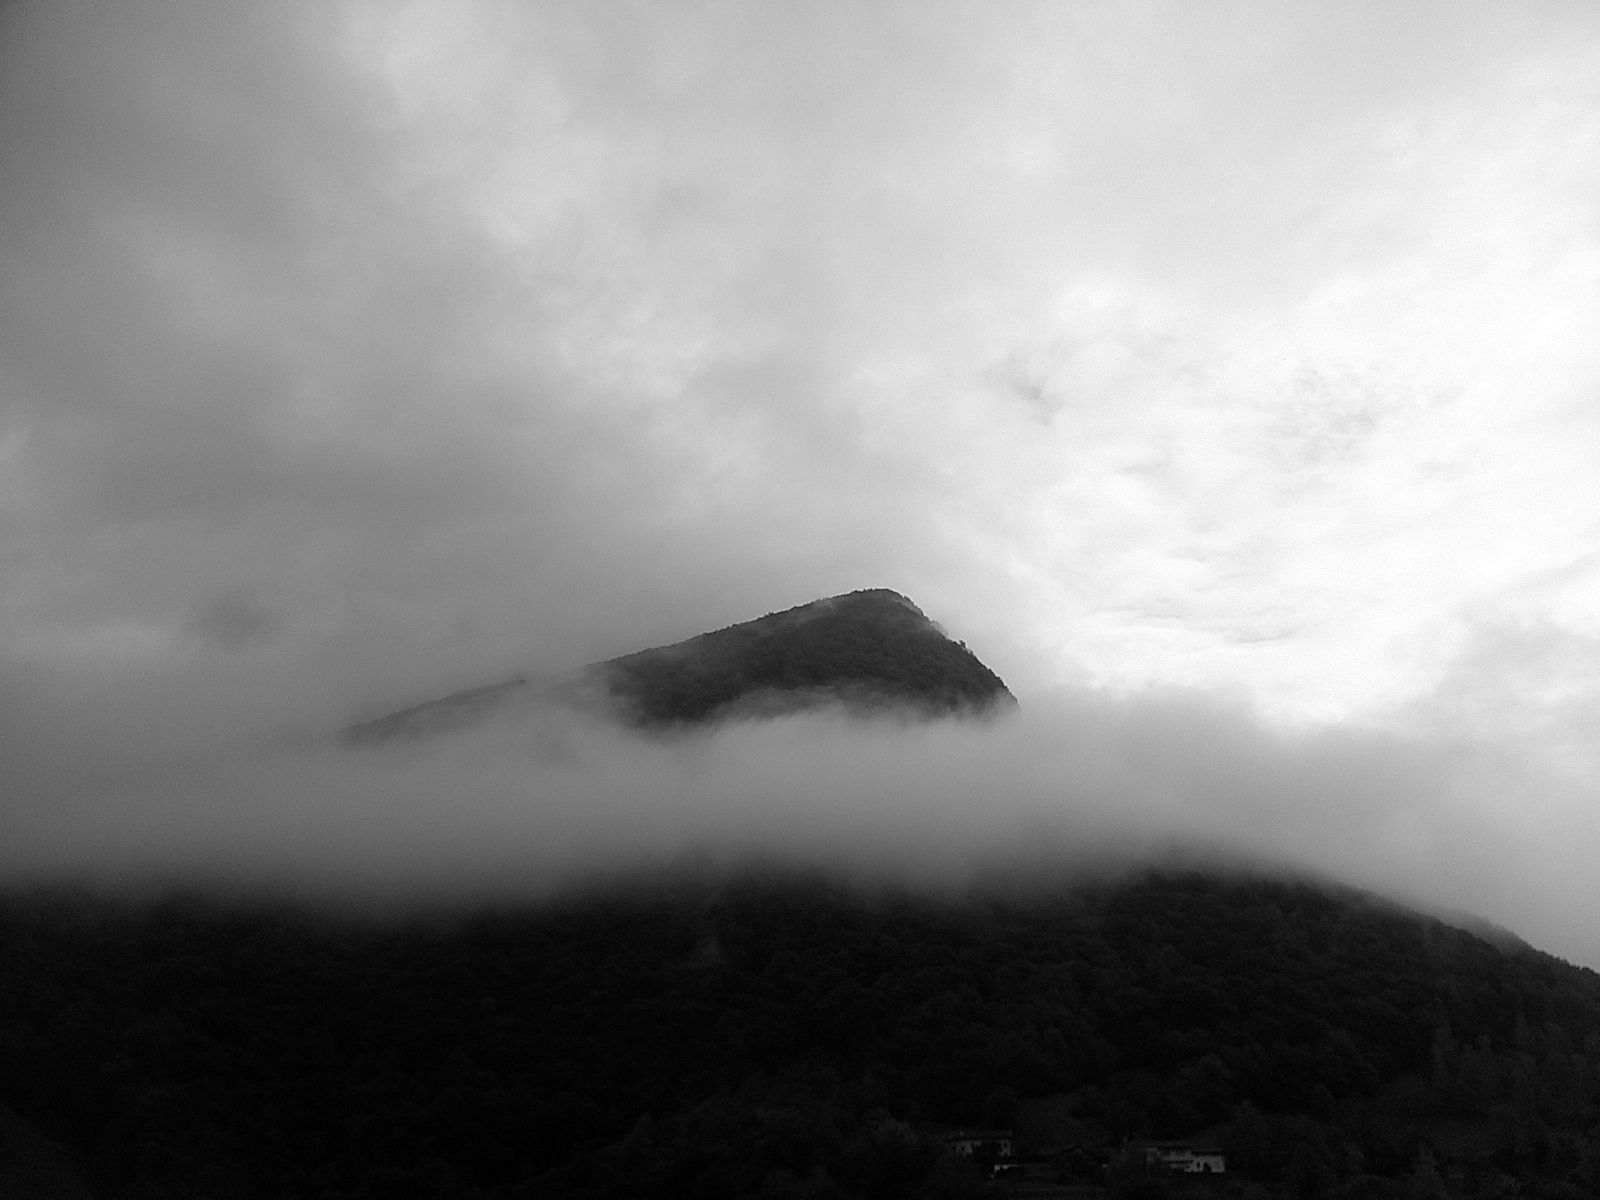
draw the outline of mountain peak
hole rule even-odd
[[[961,643],[954,641],[907,596],[889,589],[873,588],[827,597],[665,646],[651,648],[591,665],[566,680],[540,684],[520,675],[503,682],[466,690],[351,727],[345,736],[350,743],[371,744],[450,731],[475,724],[517,702],[596,686],[625,721],[643,728],[702,725],[737,716],[774,716],[836,702],[856,711],[895,708],[926,716],[981,713],[1016,703],[1003,681]]]
[[[702,722],[745,711],[768,715],[829,702],[843,702],[854,708],[907,707],[929,715],[980,711],[1015,699],[999,678],[961,643],[953,641],[906,596],[888,589],[865,589],[818,600],[666,646],[639,652],[597,664],[610,690],[632,720],[644,725]]]

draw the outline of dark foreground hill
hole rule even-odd
[[[195,901],[130,911],[84,901],[12,897],[0,908],[0,1101],[85,1167],[101,1197],[904,1197],[1001,1195],[974,1165],[941,1153],[941,1127],[1011,1127],[1035,1161],[1034,1195],[1290,1197],[1571,1197],[1600,1195],[1600,977],[1529,949],[1503,949],[1463,931],[1357,895],[1272,879],[1155,873],[1108,882],[948,897],[861,891],[791,874],[755,874],[593,893],[527,909],[375,926]],[[1221,1147],[1230,1170],[1198,1193],[1124,1158],[1124,1138],[1187,1138]]]
[[[708,723],[731,715],[774,715],[824,703],[842,703],[858,709],[898,708],[928,715],[975,713],[1015,701],[1000,678],[961,643],[952,640],[905,596],[885,589],[869,589],[824,599],[683,641],[597,663],[562,681],[537,681],[520,675],[502,683],[470,689],[354,726],[346,735],[352,743],[372,744],[466,727],[517,704],[551,696],[583,703],[600,699],[627,722],[647,728]]]

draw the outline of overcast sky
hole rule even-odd
[[[549,863],[668,848],[751,818],[741,838],[839,840],[871,803],[882,842],[960,844],[982,810],[1023,826],[1209,840],[1479,912],[1573,959],[1600,960],[1600,327],[1600,10],[1588,3],[561,4],[13,3],[0,6],[0,752],[14,837],[0,867],[16,876],[162,861],[291,863],[413,862],[443,829],[478,826],[448,861],[464,873],[523,838]],[[904,591],[1006,678],[1024,708],[1009,731],[863,732],[812,720],[673,750],[564,727],[487,753],[355,766],[282,749],[352,719],[526,668],[558,670],[869,585]]]

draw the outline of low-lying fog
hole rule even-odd
[[[636,735],[555,704],[520,711],[470,732],[375,748],[347,749],[333,738],[289,737],[224,751],[198,749],[179,732],[80,727],[9,758],[11,815],[0,851],[0,872],[10,881],[84,881],[115,889],[184,883],[378,907],[537,898],[576,880],[705,856],[720,862],[760,856],[933,885],[962,882],[977,872],[1179,855],[1283,865],[1341,879],[1437,908],[1469,910],[1575,961],[1600,964],[1600,941],[1573,915],[1596,909],[1600,892],[1586,852],[1592,817],[1547,823],[1551,809],[1511,809],[1499,802],[1506,789],[1539,789],[1547,806],[1561,798],[1511,755],[1350,731],[1299,736],[1270,732],[1245,710],[1197,693],[1118,700],[1083,689],[1026,698],[1020,709],[990,722],[862,720],[839,711],[745,723],[664,739]]]

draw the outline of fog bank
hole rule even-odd
[[[116,890],[184,885],[370,907],[537,900],[578,882],[697,857],[731,864],[754,858],[836,869],[862,878],[939,885],[1053,864],[1085,866],[1186,854],[1219,861],[1254,861],[1329,876],[1411,902],[1475,912],[1575,961],[1600,964],[1600,944],[1569,918],[1600,903],[1600,888],[1583,857],[1530,807],[1520,820],[1499,801],[1503,790],[1553,787],[1510,753],[1353,730],[1296,734],[1271,731],[1242,706],[1193,692],[1118,699],[1088,690],[1059,690],[991,722],[862,720],[834,710],[663,738],[641,737],[555,704],[522,711],[472,732],[374,748],[346,749],[332,739],[289,738],[203,753],[108,754],[109,737],[86,737],[100,759],[73,765],[39,757],[7,781],[13,801],[0,866],[5,882],[78,882]]]

